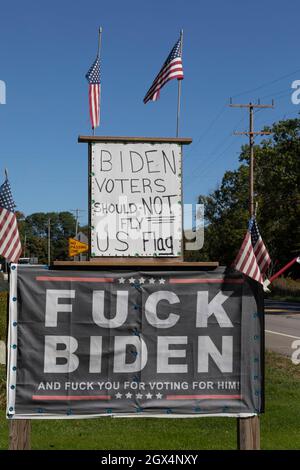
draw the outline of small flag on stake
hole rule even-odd
[[[255,217],[253,216],[250,220],[247,232],[238,254],[233,264],[234,268],[239,271],[250,277],[263,285],[263,275],[267,270],[271,262],[271,259],[261,237]]]
[[[145,104],[149,101],[155,101],[159,98],[160,94],[160,89],[169,81],[176,78],[181,81],[184,77],[183,73],[182,56],[182,36],[180,36],[163,65],[160,71],[153,82],[150,88],[146,94],[143,101]]]
[[[0,255],[4,257],[8,262],[17,263],[21,255],[22,249],[19,234],[16,216],[14,211],[16,206],[13,199],[9,182],[6,174],[6,179],[0,188]]]

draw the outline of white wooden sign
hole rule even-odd
[[[91,246],[91,257],[108,256],[158,256],[175,257],[181,255],[182,226],[181,160],[181,145],[176,143],[162,143],[99,142],[91,144]]]

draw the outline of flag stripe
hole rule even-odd
[[[99,111],[100,93],[100,85],[89,85],[89,100],[90,112],[90,116],[92,127],[93,128],[98,127],[99,125],[99,115],[100,109]]]
[[[100,91],[101,87],[100,82],[100,60],[98,56],[94,62],[86,75],[89,85],[89,93],[88,91],[89,99],[89,109],[91,124],[92,128],[98,127],[100,123]]]
[[[0,229],[0,240],[1,246],[2,246],[4,239],[5,241],[6,235],[6,231],[14,216],[14,215],[12,212],[6,211],[5,218],[3,224],[1,224]]]
[[[155,78],[152,84],[146,94],[143,100],[145,104],[149,101],[155,101],[159,98],[160,94],[160,89],[169,81],[176,78],[180,80],[184,78],[182,63],[182,50],[181,37],[176,43],[170,53],[168,57],[164,63],[160,71]]]
[[[5,233],[0,241],[1,245],[1,249],[4,255],[5,257],[6,255],[7,250],[9,250],[10,244],[17,231],[17,225],[16,218],[13,213],[13,217],[8,226],[5,232]]]
[[[9,256],[7,256],[7,260],[8,258],[10,262],[17,262],[19,258],[21,255],[22,249],[21,244],[19,238],[17,238],[13,247],[12,254]],[[18,237],[18,234],[17,235]]]
[[[170,71],[170,69],[176,68],[176,67],[182,71],[183,71],[181,57],[180,57],[173,60],[166,66],[161,70],[154,80],[152,85],[149,90],[149,92],[152,91],[153,87],[166,76],[167,76]]]
[[[159,89],[167,82],[165,80],[169,78],[167,77],[174,78],[183,78],[183,69],[181,59],[177,59],[170,63],[170,65],[159,74],[154,81],[146,96],[145,95],[145,100],[152,94],[154,90]]]
[[[19,257],[21,256],[22,248],[21,246],[16,216],[14,212],[15,204],[13,200],[9,183],[7,179],[0,187],[0,254],[5,257],[8,262],[18,262]]]
[[[13,213],[14,220],[10,221],[10,225],[5,232],[5,237],[2,237],[1,241],[0,242],[0,251],[1,255],[8,259],[10,257],[9,255],[15,243],[19,240],[19,235],[15,216]]]
[[[236,269],[239,270],[241,269],[242,265],[243,264],[247,254],[248,254],[248,249],[250,245],[250,237],[248,233],[247,233],[237,258],[236,265]]]
[[[19,241],[18,230],[16,229],[9,233],[11,234],[11,235],[8,246],[7,247],[4,251],[4,256],[7,258],[9,258],[12,252],[14,252],[16,246],[18,245]]]

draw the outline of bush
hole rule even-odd
[[[275,279],[271,285],[271,287],[272,295],[286,297],[299,297],[300,299],[300,280],[294,280],[290,278],[279,277],[281,278]]]

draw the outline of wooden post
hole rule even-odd
[[[260,425],[259,416],[255,416],[248,418],[237,418],[237,428],[238,434],[237,438],[238,442],[238,450],[260,450]]]
[[[31,432],[31,424],[30,420],[22,419],[18,420],[11,420],[9,423],[9,450],[30,450],[31,448],[30,440]]]

